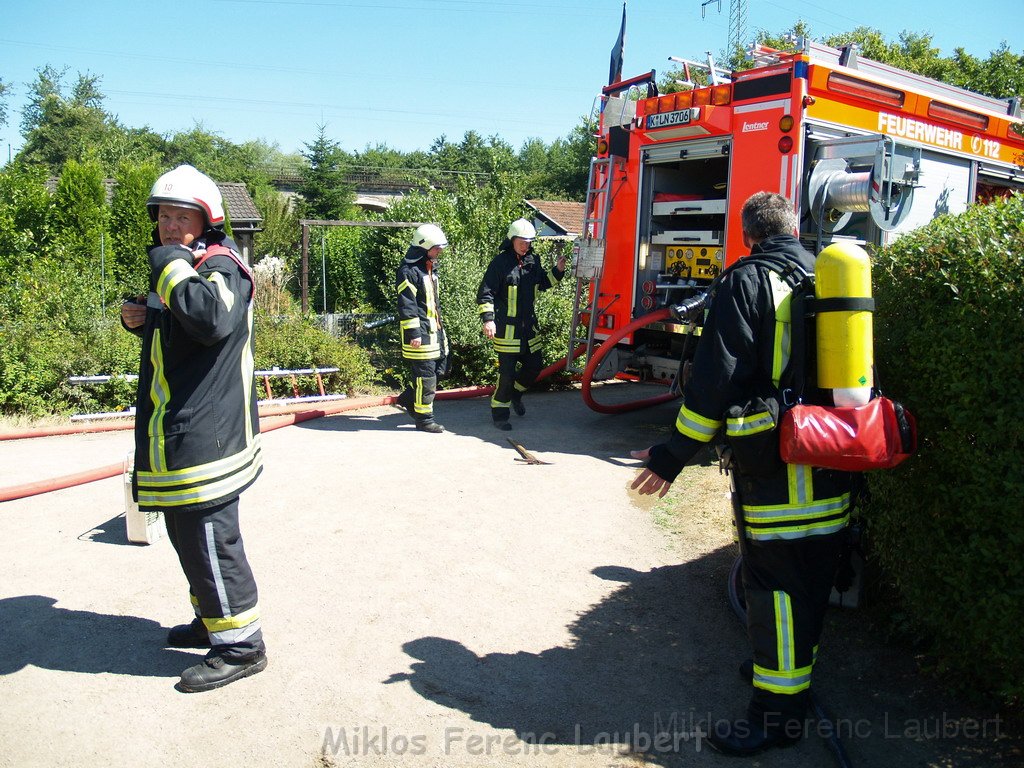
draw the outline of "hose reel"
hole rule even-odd
[[[823,232],[831,234],[843,230],[855,213],[867,213],[878,228],[887,231],[896,230],[912,210],[914,189],[920,174],[921,149],[897,145],[890,137],[882,136],[866,140],[862,137],[821,143],[818,154],[825,155],[814,162],[808,183],[808,198],[811,215]]]

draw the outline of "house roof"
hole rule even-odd
[[[554,230],[561,236],[574,238],[583,232],[584,224],[584,212],[585,204],[581,202],[562,201],[525,200],[525,202]]]
[[[220,190],[233,228],[237,227],[238,223],[245,223],[258,225],[263,218],[249,194],[246,185],[240,182],[216,182]]]

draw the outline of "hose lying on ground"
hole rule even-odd
[[[261,432],[269,432],[279,428],[309,420],[346,411],[377,406],[394,404],[397,396],[389,396],[352,398],[317,409],[309,409],[307,404],[281,408],[261,415]],[[122,462],[95,469],[40,481],[0,488],[0,502],[8,501],[66,488],[116,476],[123,472]],[[4,439],[14,439],[132,429],[134,424],[130,423],[96,425],[99,429],[90,428],[86,425],[71,427],[51,427],[5,433]],[[437,399],[456,399],[483,396],[491,393],[494,387],[469,387],[437,392]]]
[[[597,348],[583,372],[582,383],[582,395],[585,403],[592,409],[600,413],[617,414],[652,406],[675,399],[677,395],[671,392],[632,402],[613,405],[606,405],[596,402],[591,393],[592,379],[605,356],[612,350],[621,338],[635,330],[670,317],[670,308],[662,308],[632,321],[622,328],[616,331]]]
[[[309,409],[307,403],[265,409],[261,416],[261,432],[269,432],[279,428],[326,416],[357,409],[394,404],[398,396],[389,396],[351,398],[317,409]],[[0,503],[62,489],[116,476],[123,472],[123,465],[119,463],[87,471],[63,476],[47,480],[0,488]],[[48,427],[0,433],[0,440],[5,440],[133,429],[134,421],[116,424],[84,425],[57,427]],[[490,386],[474,386],[439,391],[434,399],[449,400],[478,397],[491,394],[494,388]],[[565,368],[568,359],[563,359],[542,370],[539,380]],[[573,357],[579,356],[586,348],[581,346],[574,351]]]

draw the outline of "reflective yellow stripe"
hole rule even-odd
[[[254,379],[255,364],[252,345],[254,317],[254,308],[251,299],[247,306],[247,318],[248,340],[243,352],[241,362],[241,371],[242,375],[240,383],[243,393],[243,399],[245,434],[246,445],[253,445],[255,441],[253,420],[249,416],[252,409],[252,403],[255,392]]]
[[[812,667],[809,666],[791,670],[773,670],[754,664],[753,687],[784,695],[793,695],[805,690],[810,686]]]
[[[710,442],[722,426],[722,422],[707,418],[684,406],[679,411],[676,423],[676,428],[679,432],[700,442]]]
[[[493,303],[481,303],[479,306],[479,314],[490,313],[494,313],[494,307]]]
[[[507,292],[507,301],[508,305],[507,314],[507,318],[512,318],[517,316],[518,285],[509,285]]]
[[[417,328],[420,323],[419,318],[409,318],[407,319],[403,319],[400,324],[403,329]]]
[[[757,541],[792,540],[817,535],[826,535],[836,533],[844,529],[849,524],[849,513],[844,513],[838,517],[807,523],[801,525],[783,524],[772,526],[762,526],[755,528],[748,525],[746,532],[748,538]]]
[[[164,450],[163,421],[170,398],[170,388],[165,375],[165,367],[162,354],[162,344],[160,328],[154,331],[151,346],[150,360],[153,370],[153,375],[149,395],[154,407],[148,426],[149,438],[149,462],[154,471],[162,471],[166,469],[166,460]]]
[[[163,270],[157,281],[156,292],[166,305],[170,303],[170,295],[173,289],[178,283],[191,277],[198,277],[198,273],[185,259],[172,259]]]
[[[520,351],[521,343],[515,336],[515,329],[513,325],[507,324],[500,335],[496,334],[493,340],[494,348],[500,353],[517,353]]]
[[[423,378],[418,376],[415,380],[414,393],[414,410],[420,414],[430,415],[432,412],[432,405],[423,404]]]
[[[207,276],[207,280],[214,284],[217,289],[218,295],[221,300],[229,311],[232,309],[236,297],[230,290],[223,275],[217,272],[212,272]]]
[[[755,529],[748,527],[746,531],[748,539],[757,541],[790,540],[809,537],[815,535],[827,535],[839,532],[847,526],[849,521],[849,515],[845,514],[838,518],[820,521],[811,524],[801,525],[783,525],[768,527],[763,527]]]
[[[849,506],[850,498],[849,492],[840,496],[827,499],[813,501],[803,504],[795,504],[791,503],[772,505],[743,505],[745,519],[752,522],[794,520],[794,521],[819,517],[826,515],[833,515]]]
[[[790,504],[799,505],[806,504],[814,499],[813,488],[813,468],[807,465],[787,464],[787,479]]]
[[[423,360],[432,360],[440,357],[440,348],[437,344],[430,347],[426,347],[422,346],[418,348],[403,346],[403,357],[408,360],[412,360],[416,361]]]
[[[417,293],[417,289],[415,285],[406,279],[397,287],[397,293],[402,293],[405,289],[409,289],[415,297]]]
[[[168,508],[210,501],[227,496],[233,492],[241,489],[255,478],[262,466],[262,456],[258,450],[251,453],[251,464],[217,481],[198,485],[192,484],[183,488],[163,491],[157,490],[162,484],[154,483],[147,487],[139,480],[139,502],[142,506],[157,508]]]
[[[240,628],[249,625],[260,618],[259,606],[255,606],[234,616],[221,618],[203,618],[203,622],[209,633],[220,632]]]
[[[775,422],[770,413],[766,412],[764,413],[726,419],[726,432],[727,436],[734,437],[747,436],[770,430],[775,427]]]
[[[433,291],[433,286],[429,280],[424,283],[426,309],[427,317],[431,331],[436,331],[438,322],[436,308],[436,302]]]
[[[794,665],[794,632],[792,618],[792,607],[789,595],[783,591],[774,591],[773,595],[774,603],[777,663],[779,670],[791,670]]]
[[[777,387],[791,355],[791,304],[792,288],[773,270],[769,270],[769,278],[775,311],[775,332],[773,342],[772,381]]]
[[[237,470],[251,460],[253,454],[261,449],[261,435],[256,435],[251,443],[236,454],[203,464],[178,470],[166,471],[154,471],[138,470],[138,477],[140,484],[144,483],[148,486],[172,486],[187,483],[195,483],[222,476]]]

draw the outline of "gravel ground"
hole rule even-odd
[[[437,417],[449,430],[440,436],[418,433],[398,408],[376,407],[303,423],[264,435],[266,471],[242,499],[242,531],[259,586],[270,665],[265,672],[216,691],[188,696],[173,689],[179,673],[201,653],[163,648],[166,628],[189,618],[186,585],[166,539],[143,547],[126,543],[122,481],[119,477],[1,504],[3,569],[0,592],[0,765],[5,766],[581,766],[694,766],[738,763],[714,754],[701,742],[700,723],[741,714],[748,694],[735,669],[749,653],[745,633],[727,603],[725,584],[735,555],[725,481],[710,462],[687,469],[664,501],[639,500],[626,491],[637,470],[627,452],[660,441],[674,418],[675,404],[612,417],[587,410],[577,391],[528,394],[528,412],[509,434],[491,428],[486,399],[437,402]],[[1024,754],[997,717],[947,700],[920,677],[912,655],[884,644],[865,610],[835,611],[830,618],[814,686],[837,718],[854,766],[1019,766]],[[0,442],[0,487],[118,463],[131,448],[130,432]],[[813,720],[807,740],[746,762],[759,766],[827,766],[835,764]],[[597,392],[604,402],[637,398],[637,385],[617,385]],[[506,439],[510,435],[547,465],[524,465]]]

